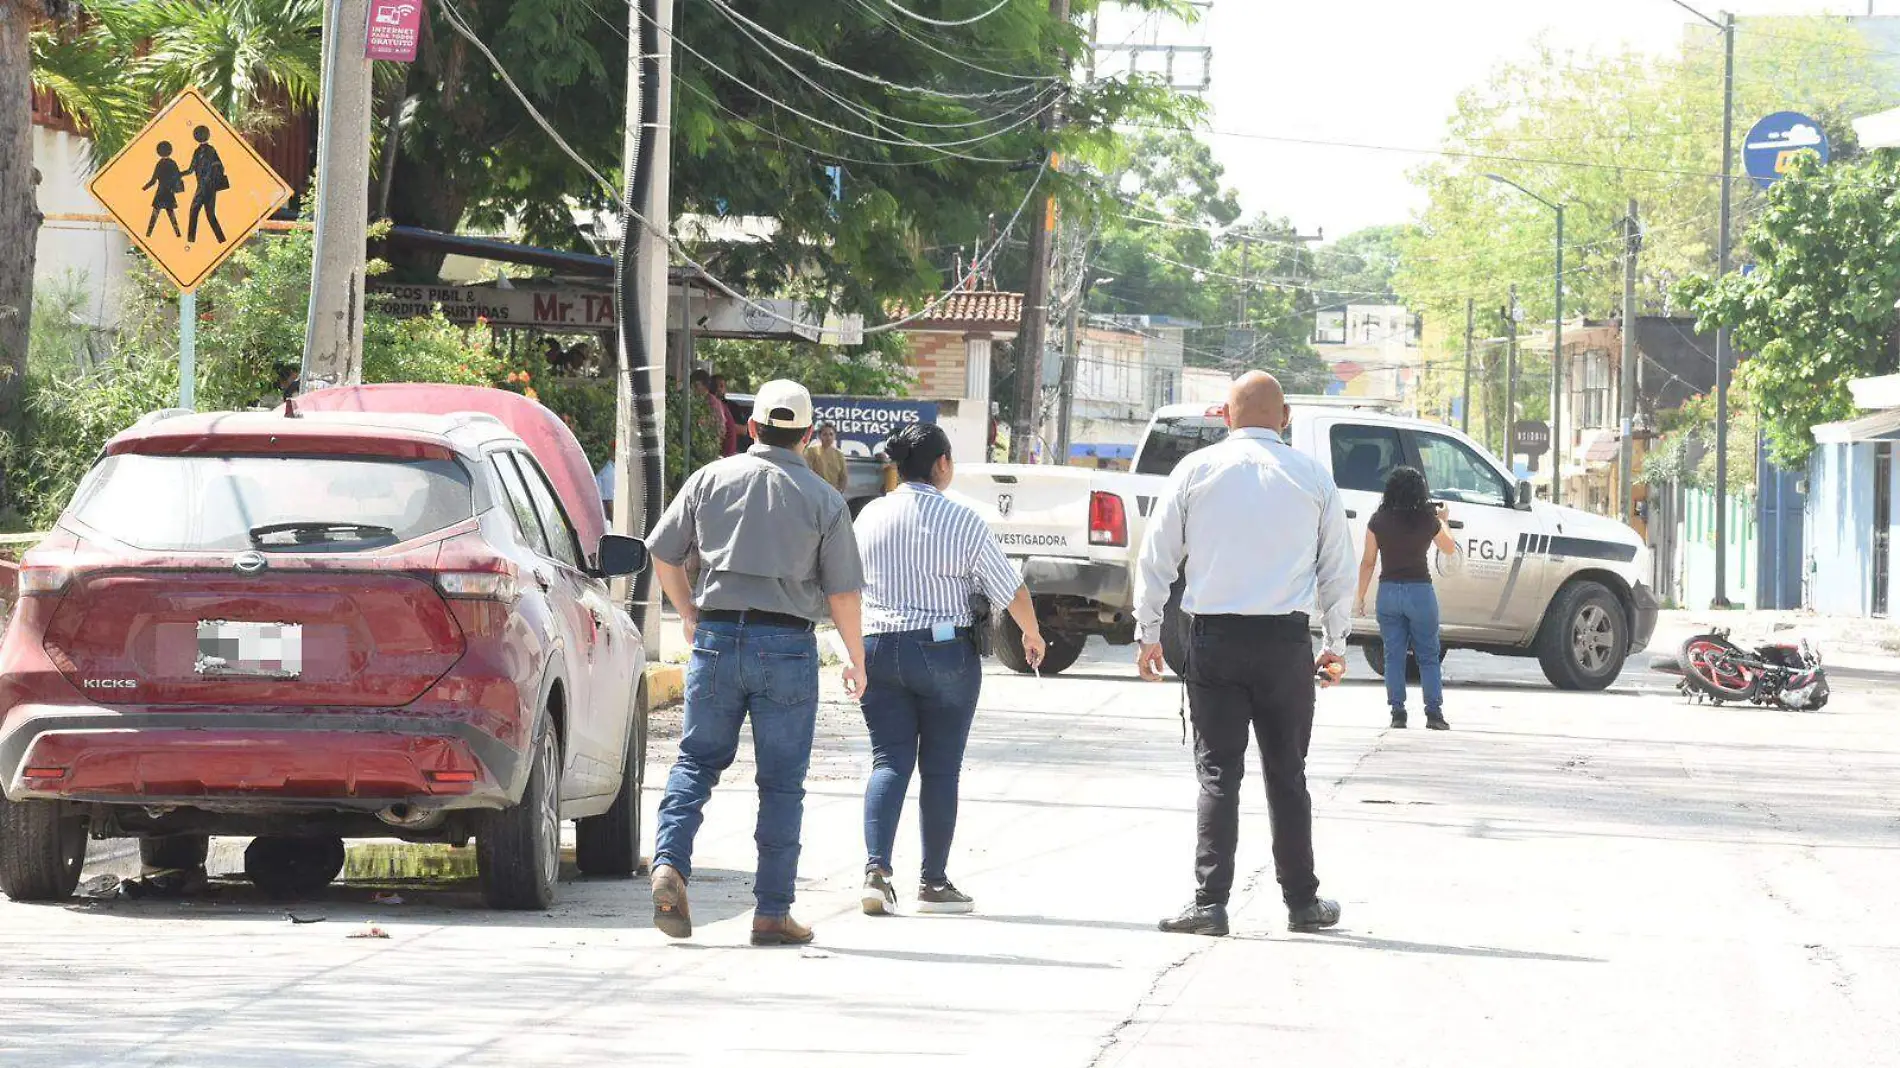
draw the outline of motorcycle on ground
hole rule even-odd
[[[1681,645],[1675,665],[1681,677],[1677,688],[1695,701],[1706,701],[1718,706],[1728,703],[1745,703],[1794,711],[1818,711],[1827,704],[1829,690],[1820,652],[1805,640],[1798,643],[1767,643],[1747,650],[1731,641],[1729,629],[1718,628],[1689,638]]]

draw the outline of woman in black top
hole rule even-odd
[[[1429,552],[1434,543],[1444,553],[1455,554],[1459,548],[1447,529],[1443,507],[1432,500],[1424,476],[1414,468],[1398,467],[1388,476],[1381,505],[1369,521],[1361,562],[1355,616],[1364,618],[1367,594],[1375,567],[1383,557],[1376,613],[1384,648],[1386,689],[1394,728],[1406,727],[1406,657],[1409,649],[1419,664],[1428,729],[1444,730],[1450,727],[1442,714],[1442,681],[1440,659],[1439,608],[1432,582]]]

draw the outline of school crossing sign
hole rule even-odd
[[[87,188],[137,244],[184,293],[191,293],[262,224],[289,200],[292,191],[196,89],[187,89],[163,108],[132,142],[97,173]]]

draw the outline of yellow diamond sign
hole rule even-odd
[[[163,108],[126,148],[102,168],[87,186],[90,192],[183,292],[192,292],[290,198],[292,191],[196,89],[187,89]]]

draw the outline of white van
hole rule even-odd
[[[1501,462],[1456,428],[1349,406],[1292,398],[1292,445],[1326,465],[1338,484],[1352,528],[1355,555],[1393,467],[1412,466],[1424,472],[1435,498],[1448,502],[1451,527],[1464,552],[1458,560],[1435,559],[1444,645],[1510,656],[1536,656],[1553,685],[1570,690],[1601,690],[1617,677],[1628,655],[1647,646],[1659,606],[1642,581],[1649,571],[1648,551],[1631,528],[1601,516],[1533,500],[1529,485],[1515,480]],[[985,516],[999,544],[1020,565],[1051,648],[1042,670],[1050,674],[1072,665],[1090,633],[1122,645],[1134,640],[1133,577],[1146,521],[1179,460],[1227,434],[1220,406],[1174,405],[1155,412],[1129,473],[1030,465],[959,466],[952,491]],[[1176,589],[1163,637],[1171,668],[1185,661],[1186,628]],[[1375,620],[1354,619],[1352,643],[1363,645],[1375,672],[1384,668]],[[1009,667],[1026,672],[1012,623],[1004,614],[997,654]]]

